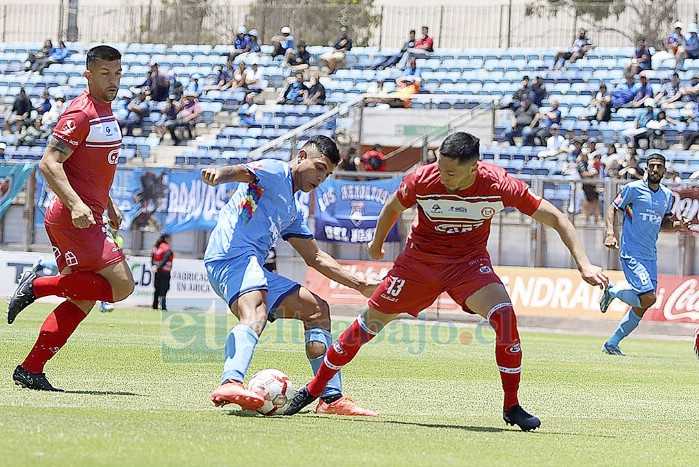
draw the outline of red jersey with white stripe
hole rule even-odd
[[[96,222],[100,223],[108,202],[110,190],[116,170],[121,142],[121,130],[112,112],[111,105],[97,101],[86,90],[74,99],[58,121],[52,136],[70,147],[74,151],[63,165],[69,183],[83,201],[93,212]],[[70,212],[56,196],[49,207],[45,220],[50,223],[67,223],[72,225]]]
[[[528,185],[512,177],[501,167],[485,162],[478,162],[477,175],[474,184],[468,188],[455,193],[449,193],[441,182],[437,163],[422,166],[407,176],[402,182],[397,192],[397,197],[401,204],[407,208],[417,204],[418,214],[414,221],[405,247],[414,251],[451,258],[469,256],[487,251],[487,244],[492,218],[499,212],[508,207],[514,207],[524,214],[531,215],[538,209],[542,199],[530,191]]]

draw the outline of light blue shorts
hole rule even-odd
[[[263,267],[256,256],[252,255],[248,257],[215,260],[205,263],[209,280],[214,290],[229,306],[242,295],[248,292],[256,290],[267,290],[267,307],[268,321],[273,322],[276,318],[276,311],[285,297],[300,288],[300,284],[277,274],[270,272]]]
[[[637,295],[641,295],[648,292],[657,290],[657,260],[639,259],[622,256],[620,258],[624,274],[628,283]]]

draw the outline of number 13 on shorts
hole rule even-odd
[[[390,295],[395,297],[399,295],[406,281],[397,277],[391,277],[391,282],[386,291]]]

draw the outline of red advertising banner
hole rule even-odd
[[[589,285],[582,280],[577,270],[570,269],[509,267],[495,267],[496,271],[507,289],[517,313],[524,316],[568,317],[611,320],[620,320],[629,306],[616,299],[604,315],[599,310],[599,302],[602,291]],[[658,300],[654,307],[648,310],[644,318],[652,320],[691,323],[699,323],[699,277],[660,276],[659,281]],[[359,293],[328,279],[309,267],[305,280],[305,286],[333,304],[355,305],[359,308],[366,305],[366,299]],[[393,263],[363,261],[339,261],[345,268],[360,276],[381,279],[390,269]],[[445,311],[460,311],[461,307],[443,293],[429,308]],[[611,281],[622,286],[626,283],[620,271],[609,271]]]

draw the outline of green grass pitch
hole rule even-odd
[[[628,357],[610,357],[599,352],[604,338],[523,332],[524,372],[519,396],[524,408],[542,418],[542,428],[529,434],[505,425],[501,418],[501,387],[494,360],[491,331],[485,329],[403,325],[388,329],[382,343],[368,345],[344,372],[345,394],[381,414],[375,419],[321,416],[306,412],[294,417],[265,417],[213,407],[208,396],[220,378],[223,338],[235,319],[196,325],[187,317],[161,314],[150,310],[118,310],[104,315],[95,310],[46,369],[50,382],[69,391],[58,395],[21,389],[12,383],[11,373],[29,349],[50,306],[37,303],[20,315],[13,326],[0,325],[0,458],[2,465],[377,465],[543,465],[695,465],[699,456],[699,364],[689,342],[629,339],[622,345]],[[278,322],[269,326],[254,358],[249,375],[263,368],[277,368],[287,373],[298,387],[310,378],[310,367],[304,356],[300,326]],[[337,322],[336,329],[345,329],[347,322]]]

